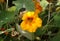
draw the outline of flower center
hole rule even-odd
[[[32,22],[33,18],[31,17],[29,17],[26,19],[30,22]]]

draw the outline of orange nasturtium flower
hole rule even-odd
[[[35,5],[35,14],[37,14],[41,12],[42,10],[42,8],[40,4],[39,0],[33,0],[33,1]]]
[[[4,3],[6,1],[4,0],[0,0],[0,3]]]
[[[30,32],[35,32],[38,27],[39,29],[42,25],[42,20],[37,16],[35,16],[35,12],[31,11],[33,12],[27,12],[24,14],[23,15],[22,20],[23,20],[20,26],[21,26],[22,30],[24,30]]]

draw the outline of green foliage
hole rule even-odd
[[[60,41],[60,31],[59,31],[56,36],[50,39],[50,41]]]
[[[3,38],[0,38],[0,41],[3,41]]]
[[[0,30],[0,34],[2,33],[2,35],[0,35],[0,41],[8,41],[9,40],[9,41],[30,41],[30,40],[32,41],[35,40],[35,41],[38,40],[38,41],[60,41],[60,11],[56,11],[56,9],[57,7],[54,9],[55,11],[52,10],[52,12],[51,13],[48,6],[49,3],[45,0],[40,1],[41,4],[40,4],[43,7],[43,11],[41,13],[39,13],[39,17],[42,19],[42,22],[44,22],[42,23],[42,27],[37,29],[35,33],[30,33],[22,30],[21,27],[19,26],[19,24],[17,24],[20,21],[18,20],[18,15],[16,16],[16,14],[18,14],[20,8],[21,9],[21,8],[26,8],[27,9],[27,11],[34,11],[35,10],[35,7],[34,4],[32,0],[16,0],[16,1],[13,1],[13,3],[15,6],[12,6],[13,7],[7,8],[5,7],[6,6],[6,4],[4,4],[2,5],[2,4],[0,4],[0,28],[4,28],[2,26],[4,26],[4,24],[7,24],[7,25],[5,25],[6,26],[10,27],[11,26],[11,28],[14,26],[15,29],[14,31],[18,31],[19,35],[17,37],[15,36],[13,37],[13,36],[11,36],[12,29],[9,28],[9,29],[6,29],[3,31]],[[8,35],[3,34],[3,32],[5,33],[4,31],[6,31],[10,33]],[[57,6],[58,5],[60,6],[60,2],[57,3],[57,4],[55,4]],[[36,37],[39,37],[40,38],[40,40],[36,39]],[[48,15],[51,14],[50,19]],[[47,22],[49,18],[49,22]],[[52,5],[54,5],[53,3]],[[51,10],[52,8],[50,8]],[[4,10],[7,9],[7,10]],[[9,26],[9,25],[11,25]],[[19,37],[19,36],[21,36]],[[18,38],[20,38],[18,39]],[[54,7],[54,6],[53,6]],[[17,23],[16,22],[17,22]],[[16,34],[16,33],[15,33]]]
[[[56,16],[54,18],[54,24],[59,27],[60,27],[60,21],[59,23],[60,19],[60,13],[59,15],[60,12],[58,12]]]
[[[16,0],[18,1],[14,1],[13,3],[13,5],[14,3],[17,8],[17,10],[18,10],[24,7],[25,8],[30,11],[31,11],[35,10],[33,1],[31,0]]]
[[[1,10],[0,17],[0,28],[3,24],[8,23],[14,21],[14,16],[15,16],[14,12],[2,11]]]
[[[40,5],[43,7],[44,11],[46,7],[49,3],[45,0],[41,0]]]

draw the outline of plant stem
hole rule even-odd
[[[0,4],[1,6],[2,11],[3,10],[3,6],[4,5]]]
[[[8,0],[7,0],[6,7],[6,11],[8,8]]]
[[[48,23],[50,19],[50,15],[51,3],[49,3],[49,7],[48,18],[47,23]]]
[[[43,31],[47,26],[50,26],[48,24],[52,22],[55,16],[59,14],[56,14],[45,26],[43,26],[43,30],[42,28]]]
[[[4,31],[0,31],[0,35],[6,32],[10,32],[14,30],[14,28],[9,28],[11,29],[8,29]]]
[[[34,41],[34,33],[32,33],[32,40],[30,41]]]

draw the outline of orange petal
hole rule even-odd
[[[41,11],[42,11],[42,7],[41,7],[39,2],[36,2],[35,7],[37,9]]]
[[[4,3],[6,1],[4,0],[0,0],[0,3]]]
[[[38,0],[33,0],[35,5],[35,14],[37,14],[42,11],[42,7],[40,6],[40,2],[36,1]]]

